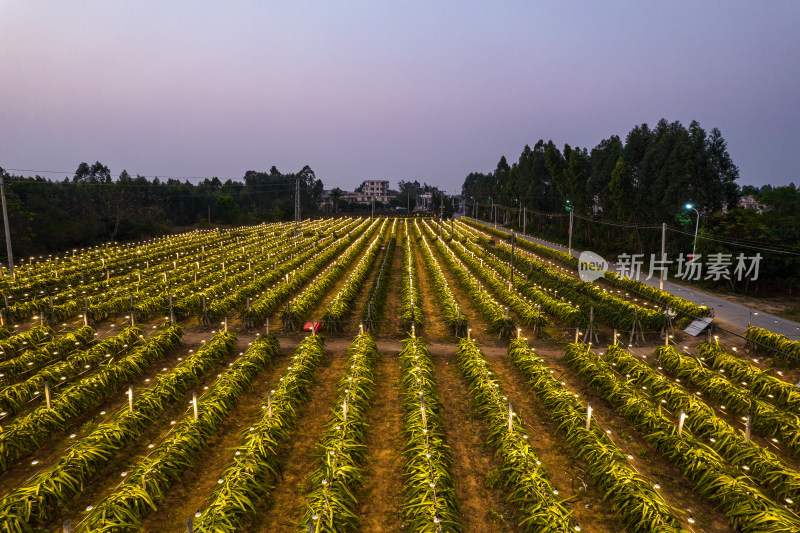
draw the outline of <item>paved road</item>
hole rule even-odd
[[[756,307],[751,308],[728,301],[706,292],[672,283],[666,280],[664,284],[664,290],[699,305],[706,305],[714,310],[715,321],[721,326],[741,334],[748,326],[748,321],[752,324],[786,336],[793,340],[800,340],[800,323],[789,320],[764,312]],[[567,252],[567,248],[562,245],[530,236],[517,234],[521,237],[536,243],[565,252]],[[654,277],[648,281],[645,274],[639,280],[654,287],[659,287],[659,280]],[[616,271],[616,266],[609,261],[609,270]],[[580,251],[572,250],[572,255],[578,258]],[[498,225],[497,228],[510,233],[510,231]]]

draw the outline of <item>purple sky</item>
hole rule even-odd
[[[457,193],[468,172],[493,170],[501,154],[516,161],[524,145],[542,139],[590,148],[614,133],[623,137],[636,123],[696,119],[707,131],[718,126],[741,173],[740,184],[800,184],[800,2],[681,1],[521,2],[410,1],[396,2],[215,2],[139,1],[49,2],[4,0],[0,10],[0,167],[60,171],[46,176],[62,179],[82,162],[102,161],[116,175],[123,169],[144,175],[240,178],[248,169],[296,171],[308,163],[327,186],[351,189],[363,179],[418,179]]]

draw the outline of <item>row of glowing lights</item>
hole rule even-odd
[[[427,479],[430,479],[429,486],[433,491],[434,509],[436,505],[436,486],[434,480],[433,482],[434,477],[432,473],[434,469],[431,459],[432,455],[430,453],[430,443],[428,437],[428,429],[427,424],[426,409],[423,403],[424,397],[424,391],[422,390],[421,369],[419,366],[419,357],[416,351],[416,345],[414,356],[416,362],[415,371],[417,372],[418,396],[420,399],[420,409],[425,425],[422,432],[425,436],[425,443],[427,448],[426,455],[426,459],[428,459],[429,474]],[[436,524],[440,523],[440,519],[437,512],[434,516],[433,522]],[[412,337],[415,337],[412,326]]]
[[[112,242],[86,248],[76,248],[72,250],[72,256],[54,254],[34,256],[30,256],[28,266],[32,264],[34,259],[38,259],[37,264],[71,260],[76,261],[75,253],[79,252],[88,256],[94,253],[101,253],[106,255],[110,252],[116,252],[115,258],[124,258],[129,255],[141,254],[143,249],[155,248],[147,253],[154,254],[162,253],[167,249],[174,248],[176,244],[181,244],[185,242],[198,241],[200,237],[206,236],[211,233],[218,233],[215,242],[225,239],[226,235],[215,230],[192,230],[194,231],[131,243],[127,243],[124,249],[120,243]],[[264,235],[269,229],[274,235],[276,231],[269,228],[267,224],[260,224],[256,226],[246,226],[242,229],[260,231]],[[286,223],[271,223],[270,226],[279,227]],[[24,267],[24,257],[20,265]]]
[[[793,504],[794,502],[792,498],[787,497],[784,501],[788,504]],[[682,412],[680,418],[684,420],[690,416]],[[774,437],[770,439],[773,443],[779,443],[778,439]],[[746,471],[751,467],[745,464],[741,468]],[[709,441],[715,444],[716,439],[710,436]],[[701,397],[702,395],[700,391],[696,391],[694,395]],[[725,412],[726,406],[720,404],[720,409]],[[689,347],[684,345],[684,351],[690,355],[688,351]],[[748,416],[744,416],[740,419],[746,423]],[[661,404],[667,403],[667,399],[660,399]],[[678,377],[673,380],[677,383],[682,383]],[[644,354],[639,354],[641,358],[645,359],[648,357]],[[631,375],[629,374],[625,374],[626,379],[630,379]],[[660,485],[655,483],[654,488],[659,489]],[[630,351],[633,347],[632,344],[627,345]],[[690,517],[688,521],[694,524],[694,520]],[[661,366],[656,366],[659,371],[663,370]],[[617,364],[612,362],[610,366],[615,367]],[[647,386],[642,386],[642,390],[647,390]],[[662,379],[670,379],[665,376],[661,375]],[[604,352],[599,352],[600,357],[604,355]],[[753,358],[754,362],[758,362],[758,358]],[[632,459],[632,455],[628,455],[628,459]],[[705,361],[705,358],[700,357],[701,361]],[[747,385],[747,382],[742,382],[742,385]],[[778,374],[783,375],[781,371],[778,371]],[[589,343],[589,349],[591,349],[591,343]],[[589,413],[591,413],[591,407],[589,407]],[[770,394],[769,397],[771,398],[774,396]],[[736,347],[732,349],[736,352]],[[562,380],[562,385],[566,384]],[[610,430],[605,431],[610,434]],[[552,373],[555,371],[551,370],[549,371]],[[541,362],[545,362],[543,358]],[[750,392],[746,389],[742,389],[744,390]],[[580,334],[579,330],[577,334]],[[669,337],[672,338],[671,334]],[[715,339],[719,337],[715,337]]]
[[[330,270],[341,263],[349,262],[350,257],[359,251],[358,247],[365,239],[369,230],[367,230],[352,243],[348,247],[344,249],[337,259],[315,275],[311,283],[306,286],[303,290],[290,301],[290,305],[303,300],[307,295],[324,277]],[[337,241],[337,243],[343,243],[348,237],[344,236]],[[335,248],[339,244],[333,244]]]
[[[552,269],[559,270],[573,278],[574,276],[574,271],[560,266],[548,260],[545,260],[538,256],[526,250],[520,249],[521,252],[539,261],[540,262],[549,264]],[[644,300],[640,302],[638,298],[633,298],[633,301],[638,303],[639,306],[646,307],[651,304],[654,309],[658,309],[658,305],[654,303],[650,304]],[[541,286],[541,288],[549,292],[559,293],[556,289],[549,289]],[[501,245],[506,248],[510,248],[510,245],[501,241]],[[471,230],[478,231],[463,224],[464,223],[459,223]],[[613,290],[609,291],[605,288],[602,288],[603,292],[614,292]],[[626,292],[623,294],[627,297],[630,297],[630,293]],[[496,259],[508,265],[507,261]],[[483,233],[485,237],[490,238],[490,235]],[[622,294],[622,290],[616,290],[617,293]],[[540,287],[538,284],[534,284],[535,286]],[[563,297],[561,297],[562,301],[565,301]],[[567,302],[571,305],[571,300]],[[579,305],[575,307],[579,309]]]
[[[657,485],[656,488],[658,488]],[[734,349],[735,351],[735,348]],[[755,359],[754,358],[754,360],[755,360]],[[780,373],[780,372],[779,371],[779,373]],[[676,381],[677,381],[677,380],[676,379]],[[724,407],[723,408],[724,410]],[[630,457],[630,456],[629,455],[629,457]]]
[[[486,263],[480,258],[478,258],[484,271],[492,274],[497,283],[503,283],[504,281],[502,276],[493,267]],[[509,289],[513,296],[528,303],[529,306],[532,306],[532,301],[523,295],[519,293],[519,291],[515,289]],[[473,253],[473,259],[475,259],[474,254],[471,250],[467,250],[460,242],[456,244],[463,249],[464,255],[467,252]],[[501,304],[497,303],[498,307],[505,309]]]
[[[574,277],[575,273],[573,269],[568,269],[557,264],[550,260],[545,259],[528,251],[524,252],[538,259],[540,262],[549,264],[553,268],[560,270],[566,274]],[[546,240],[540,239],[541,240],[555,246],[556,244]],[[647,305],[646,301],[642,299],[641,305]],[[652,307],[656,308],[659,306],[654,302]],[[622,290],[616,290],[616,292],[622,294]],[[625,296],[630,297],[629,293],[625,292]],[[460,222],[458,223],[466,226],[466,223]],[[634,299],[634,301],[638,301],[638,299]],[[609,292],[614,292],[613,289]],[[702,304],[700,307],[704,307]],[[605,287],[603,290],[606,291]],[[680,288],[677,290],[681,290]]]
[[[384,274],[386,265],[387,265],[390,255],[387,246],[387,250],[383,257],[379,271],[376,279],[374,282],[374,286],[379,286],[381,282],[383,274]],[[390,240],[396,233],[397,219],[395,219],[392,227],[390,231]],[[377,290],[373,295],[369,303],[370,307],[377,295]]]
[[[496,307],[497,312],[503,313],[505,309],[497,300],[493,298],[486,288],[483,285],[478,277],[469,277],[477,286],[483,294],[484,297]],[[445,249],[450,255],[455,264],[459,265],[464,272],[469,276],[470,271],[462,260],[461,260],[447,243],[441,242]],[[425,223],[429,231],[433,231],[427,226],[427,223]]]
[[[353,281],[361,270],[365,269],[374,257],[375,256],[370,257],[370,255],[378,243],[384,230],[387,218],[384,222],[362,257],[354,270],[348,278],[348,280],[342,288],[331,301],[331,305],[336,305],[343,295],[347,287],[355,281]]]
[[[224,249],[219,252],[224,254],[227,248],[232,248],[236,246],[242,247],[243,251],[244,249],[237,238],[237,243],[232,243],[226,247],[222,245],[219,246]],[[251,246],[256,246],[259,237],[257,234],[256,236],[250,237],[245,241],[246,245],[250,240],[257,241],[251,244]],[[105,269],[105,259],[101,258],[102,265]],[[176,252],[176,258],[180,258],[181,256],[180,252]],[[141,254],[142,250],[140,249],[136,251],[137,254]],[[170,248],[174,247],[176,243],[171,243]],[[55,270],[56,278],[58,277],[58,270]],[[272,236],[276,239],[280,237],[274,237],[275,233],[274,231]],[[189,252],[184,252],[183,255],[186,256]],[[159,254],[154,252],[152,255],[157,255]],[[131,251],[130,255],[133,255],[133,251]],[[141,267],[140,262],[137,266]],[[84,264],[79,266],[83,268]],[[196,251],[194,255],[198,255]],[[126,266],[127,264],[127,257],[126,260]],[[113,268],[111,271],[115,271]],[[171,255],[172,252],[168,253]],[[205,246],[203,246],[204,251]],[[93,277],[92,279],[97,279]],[[122,262],[121,260],[118,262]]]
[[[449,284],[444,276],[441,266],[435,257],[431,249],[427,240],[417,225],[417,221],[415,220],[415,226],[417,231],[422,239],[428,254],[429,262],[438,270],[439,276],[443,281],[444,291],[446,297],[454,307],[458,307],[457,301],[451,289]]]
[[[476,361],[481,369],[485,372],[492,395],[498,405],[505,407],[507,401],[509,416],[509,425],[516,414],[513,410],[512,405],[508,400],[507,396],[500,397],[498,380],[494,377],[492,377],[494,373],[488,369],[488,363],[485,358],[481,358]],[[560,492],[553,487],[552,493],[557,496]],[[576,532],[581,530],[580,526],[576,525],[573,528]],[[537,459],[536,461],[537,467],[542,465],[541,460]],[[524,434],[522,439],[528,440],[528,435]],[[522,330],[518,327],[518,338]],[[579,398],[579,394],[574,394],[575,398]],[[565,382],[561,381],[562,386],[565,386]],[[478,352],[483,357],[483,355],[478,348]],[[657,483],[654,487],[660,488]],[[610,429],[606,432],[610,435]],[[628,455],[629,460],[633,457]],[[553,374],[553,369],[549,371]],[[475,339],[471,339],[476,342]]]
[[[174,427],[172,427],[164,434],[160,440],[160,444],[166,441],[170,434],[174,431]],[[209,386],[203,386],[204,391],[199,398],[200,400],[208,392]],[[190,406],[196,406],[198,402],[193,398],[189,403]],[[88,512],[93,510],[95,506],[89,505],[84,509]],[[157,445],[153,443],[148,444],[148,449],[154,449]],[[121,477],[125,477],[129,474],[127,471],[123,471],[120,473]],[[129,391],[124,394],[131,400],[132,396],[129,388]],[[175,426],[178,422],[175,420],[171,420],[170,426]],[[218,372],[217,377],[217,382],[222,378],[222,374]],[[151,455],[154,452],[150,451],[148,454],[142,461]],[[239,360],[244,354],[244,352],[239,352]],[[235,361],[228,364],[229,367],[233,367]],[[72,434],[69,438],[75,438],[77,434]],[[101,411],[100,415],[104,415],[107,413],[105,411]],[[192,353],[195,351],[191,348],[188,353]],[[31,464],[35,465],[38,464],[38,461],[35,461]],[[178,358],[178,361],[182,362],[184,358]],[[161,370],[166,372],[168,369],[165,367]],[[222,483],[223,481],[220,477],[218,483]],[[204,344],[206,343],[206,340],[199,341]],[[149,383],[150,379],[149,378],[144,380]],[[195,516],[200,516],[199,511]],[[212,334],[216,333],[216,331],[212,330]],[[252,346],[252,341],[248,345]],[[180,366],[180,363],[176,367]],[[262,410],[264,407],[262,405]]]
[[[171,281],[176,282],[188,282],[191,278],[191,274],[185,279],[181,277],[185,272],[180,270],[188,270],[188,265],[178,270],[177,266],[170,275]],[[147,282],[145,290],[148,288],[157,288],[161,281],[159,276],[156,274]],[[103,292],[104,288],[102,282],[97,284],[95,291],[101,296],[107,296],[112,293],[108,291]],[[207,275],[201,279],[205,279],[210,275],[214,275],[216,272],[211,264],[201,272]],[[62,292],[61,296],[57,294],[52,297],[54,301],[63,297],[74,298],[77,293],[72,293],[65,295]],[[119,279],[119,277],[115,277],[115,284],[120,285],[132,279],[129,275],[123,279]],[[236,273],[244,272],[244,263],[237,263],[234,268],[236,268]],[[137,293],[141,291],[141,275],[139,272],[138,283],[136,290]],[[167,283],[167,274],[165,270],[162,274],[164,283]],[[125,295],[133,295],[133,289],[129,289]],[[115,295],[119,293],[119,289],[114,289],[113,294]],[[72,288],[72,284],[68,284],[69,289],[64,290],[67,292]],[[199,268],[199,262],[197,262],[198,270],[195,270],[195,278]],[[86,295],[88,290],[83,290],[81,294]],[[41,299],[41,301],[47,301],[47,297]],[[223,261],[223,272],[225,272],[225,267]],[[91,287],[85,287],[91,291]],[[30,296],[26,292],[25,297]],[[40,294],[44,293],[43,289]],[[13,298],[13,295],[8,298]]]
[[[244,272],[244,265],[240,263],[241,264],[236,264],[235,267],[239,267],[237,269],[238,272]],[[203,280],[208,280],[206,279],[212,276],[217,272],[213,271],[211,271],[213,272],[209,275],[203,278]],[[154,292],[155,297],[161,294],[157,292]],[[115,289],[114,294],[118,294],[119,291]],[[59,298],[60,297],[55,295],[54,300]],[[192,290],[190,289],[185,289],[183,292],[185,293],[188,290]],[[223,272],[225,271],[224,262],[223,264]],[[109,293],[104,293],[101,295],[105,296]],[[262,245],[262,252],[264,252],[264,248]],[[74,292],[73,294],[68,295],[71,296],[75,296]],[[166,273],[164,273],[164,276],[166,280]],[[271,253],[268,253],[268,256],[271,256]],[[83,294],[86,294],[86,291],[83,291]],[[208,272],[208,270],[207,270],[203,272]],[[180,279],[176,280],[180,282]],[[98,290],[102,290],[99,287]],[[130,296],[127,293],[126,296]],[[254,276],[255,278],[255,274],[254,272]],[[131,278],[127,278],[125,279],[129,279]],[[71,287],[71,283],[69,286]],[[208,286],[206,286],[207,290]],[[39,317],[35,317],[33,318],[37,318]],[[211,270],[211,268],[208,269]],[[138,289],[137,292],[139,292]],[[177,275],[179,276],[180,274]],[[150,293],[145,293],[148,294]]]
[[[279,378],[279,382],[283,384],[290,375]],[[301,357],[301,354],[296,354],[290,358],[295,361]],[[251,425],[248,430],[250,432],[255,432],[256,428],[255,425]],[[194,516],[198,518],[202,517],[202,513],[199,509]],[[216,483],[223,484],[225,480],[221,476]],[[240,450],[236,450],[234,454],[236,456],[240,456],[242,452]],[[287,367],[288,372],[293,370],[292,364]],[[267,410],[267,405],[261,405],[261,410]],[[269,395],[275,394],[276,390],[271,389]],[[271,408],[268,412],[268,416],[272,417]],[[308,339],[307,335],[304,339]],[[295,365],[295,371],[297,366]],[[312,335],[313,337],[313,330]]]
[[[241,247],[244,254],[245,246],[249,246],[253,248],[257,247],[259,244],[259,235],[254,236],[250,237],[246,240],[243,246],[238,240],[227,245],[220,245],[221,250],[216,251],[224,255],[228,249],[232,249],[236,247]],[[188,268],[189,263],[193,262],[193,258],[198,255],[204,255],[205,246],[202,246],[202,252],[195,251],[195,253],[191,254],[188,252],[184,252],[183,255],[187,264],[185,268]],[[176,254],[176,258],[180,259],[181,255],[180,252],[173,252]],[[278,236],[273,238],[277,243],[280,237]],[[104,268],[105,266],[105,259],[101,259]],[[174,268],[178,268],[176,262],[173,263]],[[188,259],[184,257],[188,255],[192,256]],[[141,254],[141,249],[135,253]],[[137,263],[137,266],[141,267],[141,263]],[[56,270],[56,277],[58,277],[58,270]],[[209,258],[209,262],[212,260],[213,256]],[[91,280],[97,279],[96,277],[92,277]],[[170,251],[168,255],[174,253]],[[107,278],[109,275],[107,269]],[[262,252],[264,247],[262,244]],[[252,240],[254,242],[248,242]],[[167,255],[166,253],[161,255]],[[199,262],[198,264],[198,270],[199,268]],[[109,271],[114,271],[113,269]],[[172,246],[174,247],[174,243]],[[69,286],[71,287],[71,283]],[[133,252],[130,253],[133,254]],[[127,260],[126,263],[127,266]]]
[[[345,388],[343,402],[340,407],[343,419],[346,423],[347,403],[347,398],[350,392],[349,388]],[[340,425],[336,425],[335,428],[337,431],[341,431],[340,443],[345,440],[346,430]],[[327,487],[328,483],[328,479],[322,479],[321,482],[326,493],[328,492],[329,488]],[[334,450],[330,450],[329,454],[336,457],[335,462],[339,459]],[[356,341],[356,345],[360,344],[362,338],[359,334]],[[318,516],[316,513],[311,516],[312,520],[318,520]],[[356,353],[352,356],[356,361],[360,356],[360,354]],[[350,370],[356,371],[356,365],[354,364],[350,366]],[[354,380],[354,376],[349,376],[348,380],[352,384]],[[224,479],[220,478],[217,483],[222,483]],[[355,379],[356,384],[359,380],[357,375]],[[325,507],[328,507],[328,503],[326,500]]]

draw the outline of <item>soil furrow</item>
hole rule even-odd
[[[311,490],[306,481],[313,470],[317,454],[316,444],[322,435],[334,402],[337,396],[336,384],[343,374],[347,358],[347,343],[342,342],[325,345],[331,363],[318,369],[314,385],[311,389],[308,402],[298,411],[298,421],[290,438],[290,444],[283,458],[283,475],[267,498],[264,507],[255,519],[244,530],[254,532],[292,531],[295,525],[302,515],[301,507],[305,494]]]

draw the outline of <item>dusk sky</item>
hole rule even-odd
[[[150,176],[241,178],[247,170],[298,171],[308,163],[327,187],[351,189],[364,179],[420,180],[456,194],[469,171],[493,171],[501,154],[515,162],[524,146],[540,139],[591,148],[614,133],[624,137],[635,124],[697,120],[706,131],[719,127],[740,173],[739,185],[800,182],[800,1],[640,1],[554,2],[376,1],[210,2],[200,1],[54,2],[0,0],[0,167],[59,172],[43,175],[57,180],[73,174],[80,161],[105,163],[115,175],[122,171]]]

